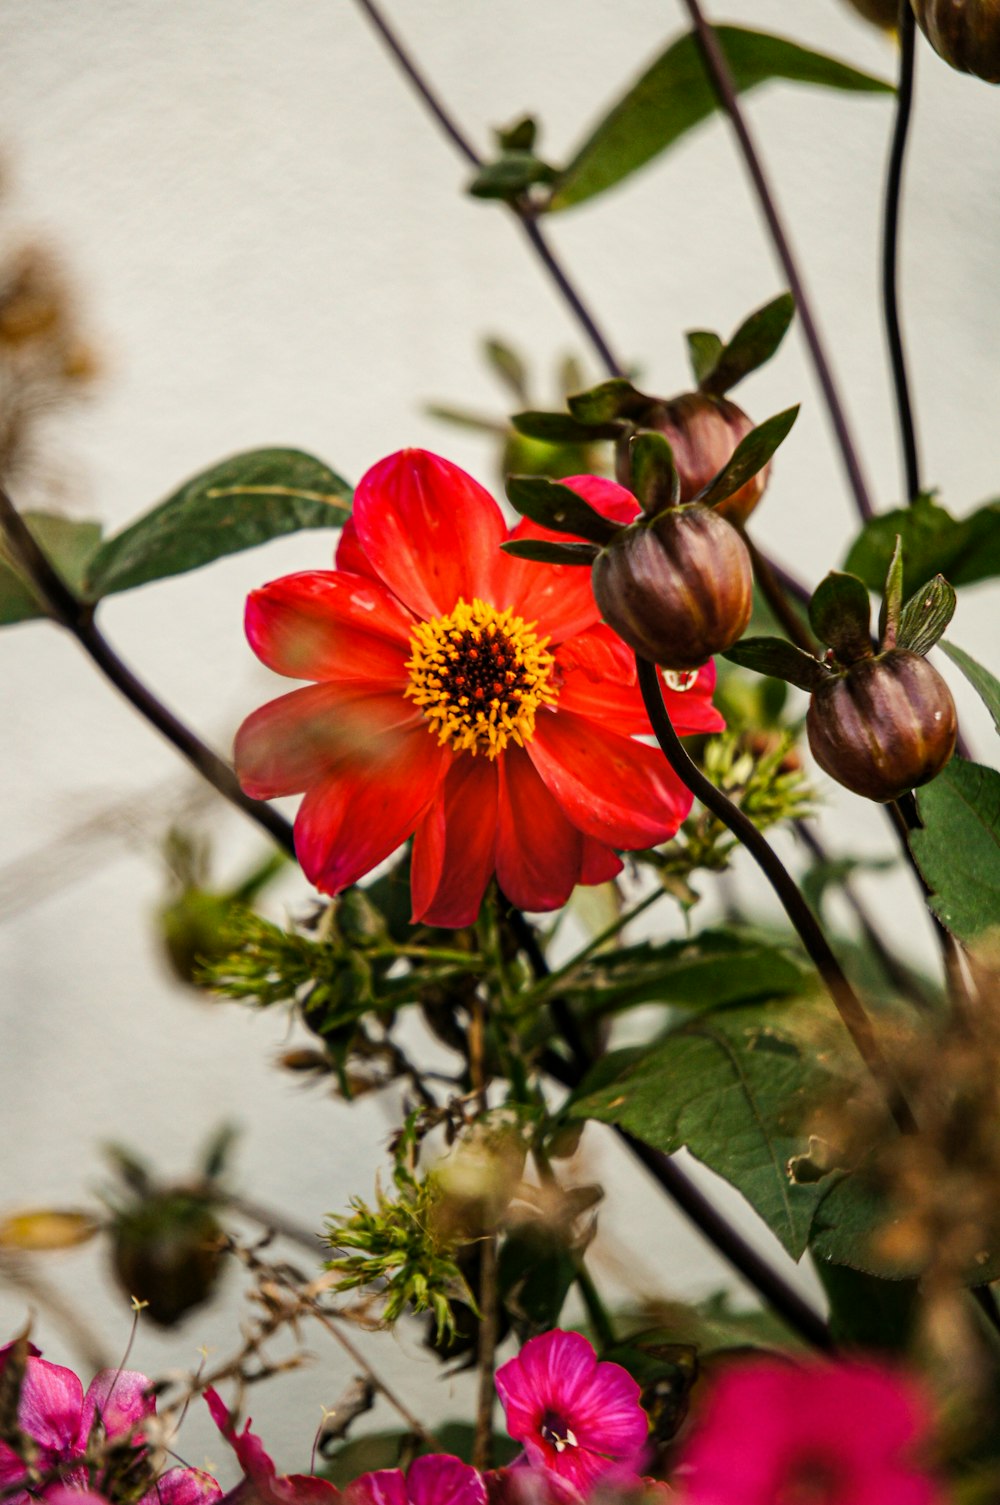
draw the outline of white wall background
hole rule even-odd
[[[65,251],[108,370],[95,400],[52,432],[65,506],[116,529],[215,458],[269,442],[302,446],[350,476],[403,443],[435,447],[492,481],[491,454],[475,437],[445,429],[420,411],[430,397],[496,410],[503,402],[476,354],[480,337],[497,332],[529,353],[546,385],[559,354],[575,350],[601,375],[579,332],[503,210],[462,196],[466,173],[349,0],[246,4],[244,0],[5,0],[0,142],[14,179],[12,206],[22,227]],[[176,759],[54,628],[32,623],[0,635],[3,724],[0,967],[0,1206],[74,1200],[99,1177],[98,1143],[123,1138],[180,1172],[212,1125],[229,1116],[244,1126],[239,1166],[245,1188],[313,1225],[372,1185],[392,1107],[370,1100],[351,1110],[302,1089],[272,1068],[284,1023],[194,1001],[165,978],[149,920],[163,887],[152,831],[188,787]],[[959,514],[996,492],[1000,316],[1000,96],[951,72],[923,48],[906,217],[904,289],[927,476]],[[620,350],[655,391],[686,383],[682,330],[696,324],[727,330],[783,286],[723,123],[715,120],[619,190],[553,223],[550,236]],[[887,101],[775,86],[754,96],[749,110],[801,252],[880,506],[898,499],[896,442],[877,306],[878,201],[891,114]],[[560,161],[610,100],[682,24],[679,5],[587,0],[413,0],[392,5],[394,19],[478,147],[489,149],[489,129],[532,109],[543,119],[542,153]],[[241,717],[271,690],[241,638],[241,598],[260,580],[326,560],[330,536],[304,535],[108,602],[101,619],[123,654],[191,724],[224,749]],[[796,337],[740,397],[759,419],[801,398],[804,412],[783,453],[757,529],[763,542],[812,581],[841,561],[855,521],[803,346]],[[723,1266],[599,1143],[593,1166],[609,1175],[607,1226],[626,1232],[638,1282],[701,1295],[725,1279]],[[894,49],[835,0],[729,0],[724,18],[783,31],[887,75]],[[352,1371],[317,1333],[317,1367],[256,1395],[255,1411],[284,1466],[303,1466],[316,1422]],[[48,1266],[118,1351],[128,1315],[88,1250]],[[234,1281],[230,1308],[166,1338],[141,1330],[132,1362],[153,1369],[192,1362],[201,1342],[224,1348],[239,1313]],[[878,814],[830,792],[830,844],[889,850]],[[909,951],[933,958],[904,878],[868,890]],[[995,617],[982,590],[965,594],[952,637],[996,665]],[[223,877],[258,851],[257,837],[235,815],[214,812]],[[446,1384],[406,1361],[399,1387],[432,1418],[457,1409]],[[992,757],[986,716],[961,692],[970,735]],[[0,1289],[0,1334],[21,1321],[24,1301]],[[52,1358],[69,1356],[62,1334],[44,1317],[38,1330]],[[188,1456],[221,1459],[207,1432],[192,1431]],[[376,1341],[373,1354],[416,1351],[409,1335]],[[150,821],[101,815],[127,796]],[[96,816],[104,834],[73,835]]]

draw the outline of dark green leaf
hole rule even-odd
[[[949,625],[956,607],[957,599],[954,589],[941,575],[937,575],[908,600],[901,613],[896,646],[923,655],[933,648]]]
[[[775,354],[791,323],[795,312],[795,301],[791,293],[784,293],[770,303],[750,315],[723,349],[710,373],[700,384],[704,391],[721,396],[752,372],[764,364]]]
[[[944,924],[963,941],[971,942],[991,928],[1000,926],[1000,772],[955,756],[940,775],[916,794],[923,830],[911,832],[910,845],[933,895],[931,905]]]
[[[812,598],[809,610],[810,622],[815,635],[839,654],[843,653],[845,662],[870,651],[870,602],[868,592],[862,581],[855,575],[832,571],[821,581]]]
[[[518,353],[504,342],[498,339],[491,338],[484,341],[483,350],[489,365],[516,399],[522,403],[528,400],[528,375],[523,361]]]
[[[557,177],[554,169],[529,151],[512,150],[504,152],[496,161],[482,165],[468,186],[469,195],[483,199],[511,200],[518,197],[533,185],[551,183]]]
[[[873,591],[882,589],[897,534],[901,537],[905,580],[911,590],[921,587],[938,572],[957,587],[1000,575],[1000,501],[990,502],[960,521],[955,519],[930,496],[922,496],[910,507],[878,515],[867,524],[853,544],[844,567],[860,576]]]
[[[680,495],[680,481],[676,468],[671,447],[664,435],[650,430],[643,430],[633,436],[629,444],[629,456],[633,490],[644,512],[652,516],[678,503]]]
[[[712,506],[732,495],[763,469],[792,428],[800,409],[797,405],[770,418],[747,434],[737,447],[727,465],[722,468],[693,500]]]
[[[957,646],[943,641],[938,645],[960,669],[976,690],[992,716],[996,728],[1000,733],[1000,681]]]
[[[294,449],[264,449],[243,454],[215,466],[195,477],[159,506],[101,545],[90,561],[86,581],[87,594],[93,599],[197,568],[225,556],[266,543],[272,538],[305,529],[340,528],[350,510],[352,493],[346,482],[319,460]]]
[[[571,395],[567,398],[567,404],[574,418],[584,424],[604,424],[646,412],[651,405],[651,400],[639,391],[626,378],[612,378],[584,392]]]
[[[498,1261],[498,1285],[502,1302],[521,1341],[558,1325],[558,1318],[577,1273],[576,1263],[565,1242],[554,1229],[541,1222],[529,1222],[510,1232],[501,1245]]]
[[[502,150],[512,151],[517,150],[531,152],[535,145],[538,132],[537,122],[533,116],[524,116],[508,127],[499,129],[494,132],[498,147]]]
[[[694,330],[687,332],[686,337],[690,362],[696,384],[701,387],[714,369],[724,347],[719,335],[711,331]]]
[[[586,444],[599,439],[615,439],[621,430],[617,423],[603,424],[582,423],[568,413],[552,413],[540,411],[528,411],[512,415],[511,422],[516,431],[526,437],[554,444]]]
[[[507,495],[515,509],[540,525],[556,532],[574,534],[600,545],[606,544],[619,530],[619,525],[611,522],[600,514],[571,489],[543,478],[510,476],[506,484]]]
[[[897,646],[900,619],[903,601],[903,574],[902,543],[898,536],[886,577],[879,617],[878,636],[880,647],[891,648]]]
[[[718,97],[708,79],[696,43],[688,33],[670,45],[601,120],[557,178],[551,208],[564,210],[612,187],[674,143],[718,108]],[[782,38],[727,25],[714,28],[739,92],[776,78],[858,92],[892,93],[892,86],[831,58],[820,55]]]
[[[891,1355],[903,1355],[907,1352],[920,1306],[918,1286],[915,1280],[887,1280],[819,1258],[815,1263],[830,1305],[830,1332],[835,1344]]]
[[[101,524],[91,521],[77,521],[57,514],[27,512],[21,515],[26,525],[60,576],[72,590],[80,590],[86,565],[101,541]],[[45,613],[30,587],[19,571],[9,560],[4,542],[0,541],[0,625],[9,625],[20,621],[43,617]]]
[[[594,545],[582,543],[565,543],[554,540],[534,539],[516,539],[502,543],[500,547],[503,551],[516,557],[543,563],[590,567],[600,550]]]
[[[761,674],[769,675],[795,685],[801,689],[812,692],[829,676],[829,671],[817,660],[785,639],[773,637],[751,637],[743,639],[723,654],[726,659]]]
[[[738,1189],[756,1209],[795,1259],[805,1250],[816,1207],[826,1191],[823,1184],[797,1185],[788,1173],[788,1160],[807,1149],[807,1124],[822,1096],[834,1089],[835,1079],[783,1028],[774,1023],[774,1012],[765,1006],[716,1013],[685,1024],[658,1042],[624,1058],[618,1079],[609,1080],[609,1059],[602,1063],[599,1087],[586,1080],[572,1104],[572,1114],[614,1123],[669,1154],[684,1146]]]

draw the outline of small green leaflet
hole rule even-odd
[[[57,572],[71,589],[79,591],[88,562],[101,542],[101,525],[93,521],[78,521],[56,514],[27,512],[22,515],[24,522]],[[45,616],[45,612],[21,574],[10,560],[0,534],[0,626]]]
[[[989,930],[1000,926],[1000,773],[956,756],[932,782],[917,792],[917,805],[924,829],[911,832],[910,847],[933,894],[931,905],[944,924],[962,940],[969,944]]]
[[[941,641],[938,646],[956,664],[976,690],[992,716],[995,727],[1000,733],[1000,682],[992,674],[956,645]]]

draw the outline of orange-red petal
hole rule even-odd
[[[567,817],[535,769],[526,751],[512,745],[501,759],[496,861],[498,882],[503,892],[518,908],[542,912],[560,907],[569,897],[581,874],[583,837]]]
[[[379,579],[358,538],[357,529],[353,516],[349,516],[342,528],[335,555],[335,561],[337,569],[374,579]]]
[[[594,885],[608,882],[622,872],[623,864],[617,853],[591,837],[583,837],[583,857],[580,880],[581,884]]]
[[[525,621],[538,623],[538,632],[556,643],[585,631],[599,622],[600,616],[593,593],[590,569],[585,567],[547,564],[521,559],[501,551],[496,555],[490,592],[493,603],[502,609],[508,607]],[[554,533],[525,518],[512,530],[511,539],[534,539],[574,541],[569,535]]]
[[[558,710],[585,716],[623,734],[651,735],[652,731],[638,685],[599,679],[574,668],[565,674],[559,694]],[[698,680],[688,691],[671,690],[660,675],[664,698],[672,723],[680,734],[709,733],[725,729],[724,719],[710,701],[715,682],[715,667],[711,662],[700,671]],[[558,656],[561,664],[571,644],[567,644]]]
[[[439,457],[417,448],[394,453],[371,468],[357,485],[353,516],[363,551],[380,577],[407,606],[425,620],[451,612],[461,596],[468,602],[488,591],[495,557],[507,530],[500,510],[487,491],[460,468]]]
[[[467,754],[456,759],[415,832],[411,868],[411,891],[414,923],[421,922],[457,929],[474,922],[495,865],[497,822],[497,762]]]
[[[528,751],[532,762],[574,826],[603,844],[621,850],[639,849],[673,837],[693,800],[658,750],[616,732],[594,720],[561,709],[557,712],[540,715]]]
[[[405,683],[413,618],[379,581],[340,571],[310,571],[283,577],[251,593],[247,602],[245,623],[248,640],[259,658],[272,670],[292,678],[318,681],[336,679],[366,679],[381,683]]]

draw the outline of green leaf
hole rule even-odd
[[[511,419],[512,425],[517,432],[529,438],[552,444],[587,444],[595,440],[617,438],[621,429],[617,423],[593,424],[580,421],[567,413],[554,413],[539,411],[527,411],[514,414]]]
[[[475,1440],[475,1426],[464,1422],[446,1422],[434,1428],[434,1442],[420,1443],[407,1431],[367,1433],[344,1443],[329,1455],[321,1475],[343,1489],[362,1474],[388,1468],[397,1468],[411,1457],[442,1450],[467,1462],[471,1461]],[[495,1434],[493,1441],[494,1458],[498,1466],[509,1464],[519,1451],[518,1445],[505,1435]]]
[[[516,539],[501,543],[500,548],[508,554],[535,562],[590,567],[600,551],[595,545],[583,543],[568,543],[542,539]]]
[[[538,124],[533,116],[522,116],[510,126],[495,130],[494,135],[500,150],[510,150],[533,151],[538,133]]]
[[[941,575],[937,575],[908,600],[900,615],[896,646],[921,655],[928,653],[937,643],[949,624],[956,608],[957,598],[954,589]]]
[[[22,515],[23,521],[65,583],[75,591],[80,591],[86,566],[99,544],[102,530],[99,523],[92,521],[78,521],[61,515],[41,512],[27,512]],[[6,554],[6,545],[0,532],[0,626],[46,616],[30,586]]]
[[[830,1305],[830,1332],[835,1344],[899,1356],[906,1355],[920,1309],[919,1289],[915,1280],[887,1280],[825,1260],[816,1260],[815,1265]]]
[[[518,352],[499,339],[489,338],[484,341],[483,352],[490,367],[517,400],[522,403],[528,400],[528,374],[523,361]]]
[[[700,383],[702,390],[720,397],[752,372],[767,362],[776,353],[794,317],[795,301],[792,294],[786,292],[748,317],[721,352],[710,373]]]
[[[881,647],[891,649],[897,645],[903,598],[903,575],[902,544],[897,534],[896,544],[893,551],[886,577],[879,617],[878,638]]]
[[[959,668],[974,687],[992,716],[996,729],[1000,733],[1000,681],[956,645],[942,641],[938,645]]]
[[[732,495],[763,469],[792,428],[800,409],[797,405],[770,418],[747,434],[737,447],[729,461],[693,499],[711,507]]]
[[[94,599],[197,568],[225,556],[261,545],[276,537],[304,529],[341,527],[350,510],[352,493],[346,482],[322,462],[298,450],[266,449],[238,455],[198,475],[156,508],[102,544],[90,560],[86,578],[86,593]]]
[[[816,636],[832,648],[848,662],[871,651],[869,631],[871,610],[868,592],[862,581],[855,575],[831,571],[818,586],[811,599],[809,611],[810,623]]]
[[[945,925],[963,941],[971,942],[993,927],[1000,926],[1000,772],[955,756],[941,774],[917,793],[918,810],[924,829],[910,833],[910,846],[933,895],[931,906]]]
[[[612,1078],[617,1053],[607,1058],[578,1091],[569,1110],[573,1115],[615,1124],[669,1154],[684,1146],[738,1189],[764,1219],[795,1259],[804,1252],[816,1208],[826,1191],[823,1183],[797,1184],[789,1176],[788,1160],[807,1149],[806,1125],[822,1095],[834,1089],[835,1080],[797,1041],[791,1032],[775,1024],[774,1010],[761,1006],[724,1011],[686,1023],[653,1045],[621,1054],[621,1071]]]
[[[606,544],[619,530],[620,526],[606,519],[571,489],[543,478],[510,476],[506,484],[507,496],[516,510],[542,526],[557,532],[574,534],[600,545]]]
[[[905,580],[911,590],[919,588],[939,572],[956,587],[1000,575],[1000,501],[989,502],[967,517],[958,521],[930,496],[923,495],[909,507],[882,514],[868,522],[851,547],[844,568],[860,576],[872,591],[882,589],[898,533],[902,541]]]
[[[701,387],[713,371],[724,348],[723,342],[717,333],[710,331],[693,330],[687,332],[686,337],[690,362],[696,384]]]
[[[650,430],[642,430],[633,436],[629,444],[629,454],[633,491],[645,513],[651,517],[678,503],[680,495],[680,481],[674,461],[672,448],[663,434]]]
[[[605,424],[646,412],[651,405],[651,399],[641,393],[626,378],[611,378],[586,391],[571,395],[567,399],[567,404],[573,417],[583,424]]]
[[[706,74],[694,36],[685,34],[667,48],[606,114],[556,179],[550,208],[562,210],[581,203],[615,185],[669,147],[719,108],[717,95]],[[729,26],[714,28],[738,91],[744,92],[775,78],[857,92],[892,94],[892,85],[780,37]]]
[[[722,655],[726,659],[758,673],[771,676],[795,685],[802,689],[813,693],[829,676],[829,672],[822,663],[785,639],[773,637],[750,637],[743,639]]]
[[[540,1221],[530,1221],[509,1231],[500,1248],[497,1275],[499,1292],[504,1307],[522,1340],[556,1326],[563,1306],[577,1274],[576,1262],[557,1230]]]
[[[556,170],[529,151],[513,150],[503,152],[498,159],[481,167],[469,184],[467,190],[470,195],[482,199],[510,200],[517,198],[534,185],[552,183],[557,175]]]

